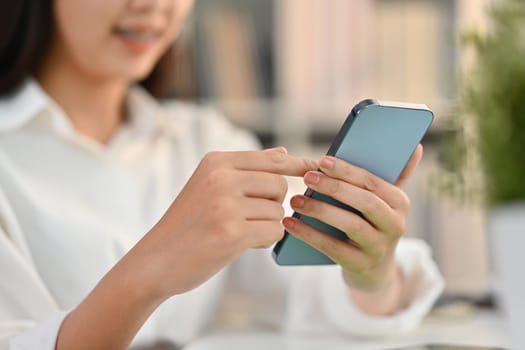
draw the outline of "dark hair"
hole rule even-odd
[[[51,37],[53,23],[52,18],[51,0],[2,0],[0,4],[0,94],[9,93],[16,89],[25,78],[34,72],[45,54]]]
[[[17,90],[25,79],[37,71],[47,52],[53,34],[55,22],[53,15],[52,0],[0,0],[0,95],[10,94]],[[171,76],[168,71],[173,68],[173,61],[171,57],[173,50],[169,49],[160,60],[149,76],[141,84],[156,97],[162,97],[167,94],[165,80]]]

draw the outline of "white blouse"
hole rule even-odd
[[[80,303],[101,278],[158,220],[180,191],[205,153],[212,150],[256,149],[259,145],[251,135],[234,127],[212,109],[174,102],[161,106],[138,87],[131,89],[127,101],[131,119],[106,146],[77,134],[59,106],[34,81],[29,80],[20,91],[0,102],[0,349],[54,350],[58,329],[67,312]],[[268,250],[249,250],[230,266],[196,289],[182,295],[174,296],[159,307],[137,335],[133,344],[145,344],[163,338],[183,345],[219,323],[222,327],[262,327],[287,331],[359,335],[386,335],[413,328],[428,311],[442,290],[443,282],[426,245],[419,240],[403,239],[398,246],[397,258],[411,288],[406,299],[407,308],[390,317],[370,317],[360,312],[351,302],[337,266],[309,267],[280,267],[274,263]]]

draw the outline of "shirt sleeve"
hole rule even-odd
[[[54,350],[59,327],[68,312],[59,310],[55,301],[40,278],[34,267],[27,250],[24,238],[13,212],[0,188],[0,273],[2,277],[0,281],[0,350]]]
[[[30,321],[14,321],[0,325],[0,349],[19,350],[55,350],[59,330],[63,321],[69,312],[66,311],[58,311],[39,323],[35,323]]]
[[[405,304],[406,308],[393,315],[381,317],[368,315],[362,312],[351,302],[347,287],[342,278],[340,267],[317,267],[300,271],[294,279],[294,283],[290,287],[288,299],[288,312],[285,327],[287,331],[298,333],[339,333],[349,335],[365,337],[385,336],[414,329],[428,312],[442,291],[444,286],[443,279],[431,257],[430,249],[423,241],[415,239],[402,239],[399,244],[396,254],[397,261],[404,276],[407,287]]]

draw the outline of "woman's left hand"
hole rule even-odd
[[[349,240],[343,241],[319,231],[295,218],[287,217],[282,221],[289,233],[306,242],[324,253],[343,268],[343,276],[350,289],[355,302],[364,310],[374,314],[385,314],[397,311],[402,298],[403,280],[395,259],[395,249],[399,240],[405,231],[410,204],[409,198],[399,187],[416,167],[422,156],[422,146],[419,144],[396,184],[391,184],[368,172],[337,158],[325,156],[320,161],[320,171],[310,171],[304,175],[305,184],[313,190],[331,197],[360,211],[365,219],[347,210],[301,195],[294,196],[291,200],[292,208],[297,212],[317,219],[339,229],[347,234]]]

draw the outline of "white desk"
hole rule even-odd
[[[449,344],[481,346],[491,346],[508,348],[507,331],[502,318],[496,314],[485,312],[478,312],[471,314],[452,318],[441,315],[433,315],[427,318],[416,331],[392,338],[379,340],[359,340],[341,337],[330,337],[290,336],[277,333],[252,331],[248,332],[220,332],[206,336],[190,344],[184,350],[239,350],[243,349],[258,350],[278,349],[293,350],[309,350],[328,349],[333,350],[352,349],[365,350],[394,349],[398,347],[413,345],[421,345],[426,343]]]

